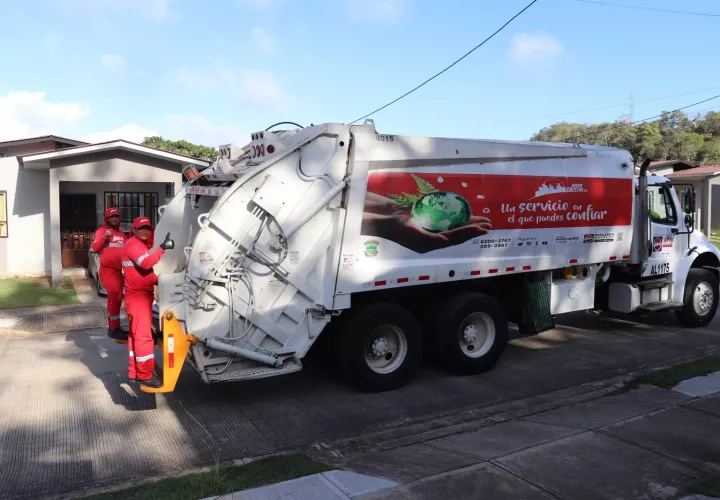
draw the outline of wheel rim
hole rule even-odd
[[[471,358],[478,358],[487,354],[494,344],[496,333],[494,322],[488,314],[480,312],[476,312],[467,316],[460,326],[457,339],[461,350],[465,355]]]
[[[693,305],[696,313],[702,316],[707,315],[712,308],[714,301],[714,293],[709,284],[705,282],[701,282],[695,287],[693,298]]]
[[[377,373],[384,374],[390,373],[398,369],[402,364],[407,356],[408,348],[407,338],[401,329],[392,325],[382,325],[371,331],[367,338],[365,346],[365,360],[369,368]]]

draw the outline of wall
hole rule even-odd
[[[137,182],[70,182],[64,181],[60,183],[59,195],[72,194],[96,194],[96,218],[98,227],[104,223],[104,204],[105,192],[109,191],[128,192],[141,192],[150,193],[154,192],[158,194],[158,206],[165,205],[165,183]],[[158,219],[156,212],[156,220]]]
[[[55,147],[54,142],[45,142],[10,148],[5,148],[0,150],[4,155],[0,160],[0,189],[8,192],[7,206],[8,214],[8,238],[0,238],[0,276],[21,275],[41,275],[50,271],[49,224],[49,176],[47,172],[26,170],[19,166],[15,156],[51,150]]]
[[[175,183],[175,192],[180,191],[182,182],[181,166],[175,163],[145,156],[136,153],[117,150],[85,155],[78,157],[60,158],[51,162],[54,179],[60,182],[66,181],[87,182],[117,182],[121,183],[136,182],[150,182]]]

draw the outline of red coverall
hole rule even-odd
[[[125,306],[129,317],[130,329],[128,337],[129,367],[128,375],[130,379],[147,380],[152,377],[155,365],[154,360],[154,341],[152,335],[152,306],[154,298],[154,287],[157,283],[158,279],[152,268],[160,259],[164,253],[163,249],[159,247],[151,253],[149,249],[153,247],[154,233],[151,232],[148,240],[144,242],[134,236],[128,239],[123,248],[122,262],[125,287]],[[145,226],[151,226],[149,219],[145,217],[137,217],[133,223],[133,228],[139,228]]]
[[[99,277],[107,292],[108,325],[110,330],[118,330],[120,326],[120,309],[123,300],[122,248],[126,240],[125,234],[118,229],[108,225],[107,219],[113,216],[119,216],[117,208],[111,208],[105,211],[105,224],[96,231],[92,247],[93,251],[100,254],[100,262]],[[113,233],[108,239],[104,239],[104,233],[109,230]]]

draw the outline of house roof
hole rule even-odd
[[[147,156],[161,159],[183,165],[192,164],[202,169],[208,167],[211,162],[161,150],[147,146],[123,140],[115,140],[101,143],[80,145],[63,149],[51,151],[18,156],[18,160],[25,168],[34,169],[47,169],[51,168],[51,160],[62,158],[74,157],[116,149],[133,152]]]
[[[678,171],[671,173],[667,174],[666,177],[684,178],[685,177],[711,177],[720,174],[720,165],[713,166],[701,166],[685,170]]]
[[[687,161],[681,160],[665,160],[659,161],[651,162],[649,166],[650,169],[681,164],[688,166],[689,168],[693,168],[697,166],[696,164]]]
[[[81,146],[89,143],[55,135],[46,135],[42,136],[12,140],[0,142],[0,148],[6,148],[38,143],[51,141],[65,143],[74,146]]]

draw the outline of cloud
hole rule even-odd
[[[246,70],[241,74],[239,90],[240,96],[245,99],[253,101],[261,106],[271,108],[283,107],[289,99],[289,97],[280,82],[276,79],[272,73],[264,70]]]
[[[44,92],[17,91],[11,92],[0,98],[0,140],[16,139],[48,134],[66,134],[69,129],[88,113],[88,109],[81,104],[68,102],[54,102],[48,101]]]
[[[278,6],[280,0],[236,0],[239,7],[243,8],[262,12],[266,12]]]
[[[124,57],[116,54],[102,54],[100,62],[101,66],[106,70],[118,74],[124,72],[127,66],[127,63]]]
[[[111,131],[101,132],[97,132],[87,135],[83,140],[90,143],[94,143],[105,142],[119,139],[123,139],[131,142],[142,143],[145,137],[159,135],[155,130],[146,128],[130,123]]]
[[[165,136],[174,140],[184,139],[197,144],[205,145],[211,147],[217,147],[222,144],[234,143],[239,145],[243,145],[249,142],[249,135],[244,130],[232,125],[216,125],[211,123],[203,117],[196,114],[187,113],[181,114],[169,115],[165,117],[165,124],[163,132]]]
[[[169,11],[169,4],[170,0],[54,0],[49,4],[67,9],[99,12],[111,10],[123,10],[131,11],[150,19],[157,20],[163,20],[167,18]]]
[[[346,6],[351,16],[358,20],[373,21],[396,21],[405,15],[406,0],[346,0]]]
[[[514,36],[510,44],[508,51],[508,62],[513,66],[518,68],[533,67],[549,68],[555,66],[562,55],[564,51],[563,44],[556,38],[550,35],[539,33],[535,34],[523,33],[519,33]]]
[[[210,72],[198,72],[183,68],[178,69],[173,75],[173,83],[197,90],[214,91],[218,90],[234,98],[251,102],[260,107],[277,109],[288,106],[291,102],[290,97],[282,85],[273,74],[265,70],[247,70],[237,73],[225,66],[221,66]]]
[[[257,51],[263,54],[272,55],[275,53],[275,48],[273,39],[260,27],[253,27],[250,32],[250,36],[251,46]]]

